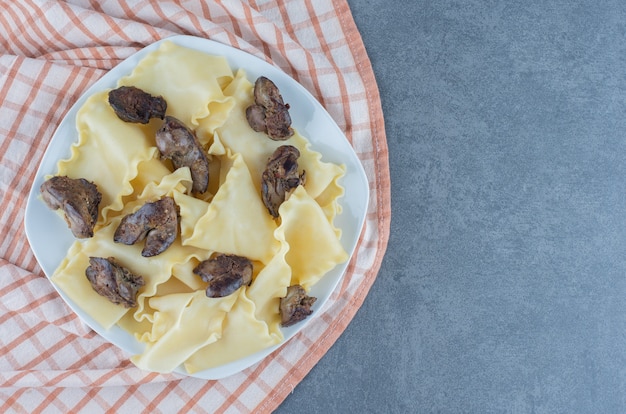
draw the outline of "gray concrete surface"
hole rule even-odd
[[[626,1],[451,1],[349,0],[377,76],[385,116],[392,178],[392,221],[389,247],[379,275],[362,308],[336,344],[277,410],[281,413],[626,413]]]

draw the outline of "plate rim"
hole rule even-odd
[[[316,108],[315,115],[326,119],[328,127],[344,139],[340,141],[344,151],[349,154],[352,162],[346,166],[346,172],[341,179],[345,192],[356,191],[356,188],[345,188],[343,184],[349,172],[353,182],[361,186],[357,193],[360,197],[352,234],[349,240],[345,240],[343,231],[341,242],[350,257],[345,262],[337,265],[321,278],[326,280],[331,272],[335,276],[325,296],[309,318],[299,324],[286,328],[280,328],[285,338],[281,342],[258,352],[228,363],[191,374],[179,366],[174,372],[191,377],[214,380],[233,375],[246,369],[266,358],[277,349],[285,345],[293,337],[321,314],[346,273],[348,265],[354,258],[358,245],[358,241],[364,229],[370,198],[369,182],[361,161],[343,132],[326,109],[304,86],[279,68],[254,55],[232,46],[217,42],[213,40],[189,35],[175,35],[161,39],[142,48],[126,58],[89,86],[69,108],[57,126],[47,146],[39,164],[28,195],[24,218],[25,233],[34,256],[46,277],[63,300],[78,317],[106,341],[131,354],[140,352],[143,346],[128,332],[116,325],[109,330],[105,329],[88,315],[59,288],[50,278],[66,254],[59,258],[56,265],[50,271],[50,266],[45,265],[38,235],[40,231],[35,228],[35,215],[37,203],[42,203],[39,196],[39,187],[47,174],[53,174],[59,160],[64,159],[62,153],[53,158],[54,149],[69,140],[69,145],[64,149],[67,156],[78,135],[75,124],[77,111],[92,94],[116,83],[122,77],[130,74],[138,62],[146,55],[155,50],[164,42],[171,41],[181,46],[199,50],[207,54],[224,56],[235,73],[241,66],[233,65],[233,61],[251,60],[258,64],[268,76],[278,76],[283,83],[287,79],[287,88],[280,87],[285,101],[289,102],[288,95],[283,92],[289,89],[303,95]],[[111,331],[115,327],[132,340],[135,344],[123,344],[111,339]],[[338,202],[344,211],[335,218],[335,224],[345,218],[347,199],[345,193]],[[329,155],[316,148],[319,141],[303,134],[311,144],[312,148],[321,154],[323,159]],[[72,140],[62,137],[61,133],[69,127],[74,133]],[[249,80],[251,71],[243,67]],[[70,235],[64,220],[62,224]],[[47,170],[50,165],[54,167],[51,172]],[[315,293],[316,285],[310,290]],[[294,127],[300,129],[294,120]],[[59,214],[48,209],[51,214]],[[348,165],[352,167],[348,172]]]

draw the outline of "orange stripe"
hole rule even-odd
[[[41,354],[36,357],[29,362],[21,366],[20,369],[32,369],[41,362],[50,358],[58,351],[62,349],[67,345],[71,343],[75,339],[69,336],[47,348],[38,340],[38,336],[31,335],[39,330],[34,330],[31,332],[26,332],[26,334],[21,336],[22,337],[29,340],[34,343],[35,342],[45,348]]]
[[[13,191],[8,197],[4,197],[0,205],[3,211],[8,214],[7,218],[9,223],[16,223],[18,215],[23,211],[15,208],[15,204],[20,204],[17,199],[23,200],[22,195],[20,191]],[[21,181],[25,170],[32,169],[28,162],[23,162],[9,184],[9,187],[15,190],[19,187],[16,181]],[[29,83],[30,91],[36,90],[41,84],[41,79],[46,77],[50,69],[51,65],[44,65],[42,74],[34,82]],[[27,113],[27,109],[17,113],[9,129],[12,130],[19,130],[18,126],[24,119]],[[0,145],[0,154],[5,154],[0,157],[0,162],[3,162],[4,158],[8,156],[8,148],[11,140],[4,140]],[[28,93],[24,104],[24,108],[29,108],[36,97],[38,93]],[[13,250],[18,247],[18,243],[11,243],[6,253],[6,257],[11,257]],[[33,147],[30,147],[29,152],[33,151]]]
[[[147,22],[146,20],[139,17],[137,11],[134,9],[144,8],[146,4],[149,4],[149,2],[144,2],[137,4],[133,7],[123,2],[122,3],[118,2],[119,5],[123,11],[125,16],[137,22],[142,23],[154,40],[160,39],[161,37],[151,23]]]
[[[64,12],[67,17],[72,23],[78,29],[91,40],[96,43],[102,42],[103,38],[99,36],[94,33],[84,24],[82,19],[74,12],[70,6],[63,2],[59,2],[58,4]]]
[[[61,400],[57,398],[65,389],[63,388],[57,388],[52,390],[46,396],[42,402],[34,409],[33,414],[38,414],[44,412],[44,410],[49,409],[50,404],[54,406],[58,409],[58,412],[69,412],[69,407],[63,404]]]
[[[137,392],[139,388],[139,384],[134,384],[129,386],[124,394],[110,407],[110,411],[114,413],[120,412],[119,408],[132,396],[133,396],[139,400],[143,400],[144,406],[148,404],[149,400],[144,397],[142,393]]]
[[[232,392],[219,408],[215,411],[220,412],[225,412],[238,398],[250,385],[257,382],[257,380],[260,380],[261,375],[265,370],[271,362],[271,358],[266,358],[250,371],[250,369],[246,370],[246,377],[245,379],[234,392]]]
[[[378,248],[373,265],[365,274],[365,280],[359,286],[349,306],[341,312],[335,324],[326,330],[328,334],[317,346],[327,343],[324,347],[324,352],[332,345],[343,331],[362,303],[374,280],[382,261],[389,237],[390,199],[389,173],[388,158],[380,99],[374,76],[361,39],[349,9],[348,4],[344,1],[336,1],[337,14],[339,18],[350,47],[354,55],[369,98],[372,133],[377,155],[375,158],[376,172],[378,220]],[[304,361],[299,361],[298,367],[291,370],[288,376],[299,383],[319,358],[311,360],[310,356],[305,356]],[[284,380],[279,387],[280,391],[265,400],[263,406],[273,411],[291,390],[286,388]]]
[[[254,39],[262,39],[262,37],[257,30],[254,24],[253,25],[254,19],[252,15],[251,8],[247,7],[242,3],[242,7],[244,8],[244,14],[248,23],[250,23],[249,27],[254,34]],[[263,41],[262,40],[261,45],[264,55],[271,58],[272,54],[270,48],[267,42]],[[252,38],[251,41],[252,43]]]
[[[201,3],[200,1],[200,6],[202,10],[202,17],[207,20],[212,20],[210,10],[208,5],[207,2],[202,1]]]
[[[11,395],[0,408],[0,412],[6,413],[11,412],[12,408],[13,410],[16,405],[18,405],[17,402],[24,393],[32,391],[31,389],[27,388],[20,388]]]
[[[0,290],[0,296],[6,296],[12,291],[25,285],[29,282],[38,278],[37,274],[29,273],[24,276],[17,276],[18,273],[13,271],[10,267],[12,266],[10,263],[3,259],[0,259],[0,270],[6,269],[12,275],[18,279],[7,285]]]
[[[215,387],[216,381],[212,380],[213,381],[209,381],[202,387],[192,396],[188,400],[188,401],[183,408],[191,408],[197,405],[200,401],[202,397],[209,393],[209,391]]]
[[[286,30],[289,35],[293,38],[295,38],[295,30],[289,16],[288,12],[284,3],[279,3],[278,8]],[[307,59],[307,74],[313,77],[312,68],[313,67],[312,58],[309,51],[303,50]],[[290,74],[296,81],[301,82],[301,77],[297,70],[296,72],[292,66],[288,69]],[[313,86],[315,89],[314,96],[319,100],[321,93],[315,79],[313,79]],[[281,41],[278,46],[283,56],[287,57],[284,47],[280,47],[285,43]],[[276,35],[282,39],[282,33],[276,27]]]
[[[203,29],[197,16],[192,13],[188,11],[185,11],[185,15],[189,20],[196,30],[197,34],[202,34],[204,33],[204,29]],[[183,7],[180,1],[181,0],[174,0],[174,3],[182,9],[183,9]]]
[[[0,348],[0,355],[8,355],[12,349],[17,347],[18,345],[27,340],[32,336],[33,332],[36,332],[47,325],[47,322],[41,322],[33,327],[29,327],[29,330],[26,330],[16,337],[10,342],[6,345]]]
[[[356,260],[356,256],[354,256],[348,265],[339,290],[339,294],[342,294],[347,288],[352,278],[345,276],[352,275],[354,272]],[[358,251],[359,247],[363,240],[364,230],[362,232],[355,248],[355,252]]]
[[[20,317],[20,315],[41,306],[46,303],[57,298],[57,292],[51,292],[51,293],[35,301],[31,302],[19,309],[9,311],[4,313],[0,318],[0,324],[4,323],[8,320],[14,317]]]
[[[8,91],[15,81],[16,75],[19,71],[24,61],[23,57],[18,56],[13,63],[5,77],[7,79],[0,90],[0,105],[4,105],[4,101],[8,93]],[[3,142],[3,146],[0,149],[0,154],[4,154],[8,145]]]
[[[45,13],[49,10],[52,5],[46,9],[40,9],[40,5],[36,4],[32,4],[32,0],[29,5],[30,9],[34,9],[35,15],[32,17],[33,11],[26,9],[25,5],[20,2],[16,2],[16,6],[22,9],[25,16],[29,16],[28,20],[33,21],[33,23],[30,28],[32,28],[34,32],[38,37],[37,41],[42,45],[43,54],[50,50],[56,50],[58,47],[56,40],[58,40],[58,36],[53,36],[49,33],[44,33],[36,22],[47,20]]]
[[[292,379],[300,380],[320,358],[330,345],[326,346],[329,342],[334,342],[333,335],[337,337],[343,330],[362,302],[377,273],[387,242],[390,210],[389,205],[389,185],[387,151],[384,133],[384,127],[381,109],[377,112],[380,102],[375,84],[366,82],[368,79],[363,72],[371,71],[371,67],[364,54],[354,59],[362,59],[361,64],[365,62],[365,67],[357,65],[360,74],[365,83],[366,91],[371,114],[370,125],[374,148],[372,153],[360,154],[361,157],[372,157],[374,161],[375,173],[373,184],[376,191],[377,211],[368,215],[374,214],[377,221],[378,231],[378,240],[368,240],[365,245],[378,246],[373,269],[368,269],[365,274],[366,279],[357,288],[356,299],[352,299],[346,307],[348,314],[342,314],[338,320],[324,332],[323,340],[318,343],[311,344],[308,337],[298,338],[303,343],[309,342],[312,353],[302,358],[303,366],[294,373],[293,369],[286,377],[290,378],[289,383],[293,384]],[[259,385],[265,390],[269,387],[266,382],[262,380],[261,375],[271,368],[271,364],[281,360],[279,351],[276,358],[264,360],[261,365],[256,367],[252,371],[260,377],[256,379],[251,376],[245,386],[241,386],[229,397],[235,399],[233,408],[238,407],[243,410],[248,410],[240,403],[239,398],[253,382]],[[347,37],[353,36],[349,42],[351,50],[356,53],[353,44],[355,37],[358,44],[360,39],[354,23],[350,21],[351,16],[347,4],[343,2],[335,2],[340,4],[336,6],[338,15]],[[327,69],[316,71],[312,65],[313,57],[310,51],[306,51],[311,79],[313,79],[313,87],[317,89],[317,95],[320,96],[319,87],[321,76],[333,72]],[[260,406],[268,407],[273,405],[277,406],[292,388],[283,385],[271,396],[261,401]],[[284,32],[277,30],[277,56],[287,56],[287,51],[295,47],[295,43],[286,38]],[[343,94],[344,99],[340,97],[326,97],[326,104],[343,103],[344,114],[347,109],[346,102],[350,103],[357,99],[362,99],[363,95],[358,96]],[[117,406],[133,397],[141,399],[143,404],[147,405],[151,402],[142,395],[131,395],[127,393],[118,400]],[[218,383],[207,383],[203,389],[210,391],[214,390],[230,395],[224,387]],[[242,27],[238,21],[231,16],[231,22],[237,33],[241,36]],[[101,59],[108,53],[108,49],[101,49],[90,52]],[[223,32],[233,44],[238,44],[239,39],[229,31]],[[166,395],[180,388],[178,383],[169,383]],[[264,50],[270,50],[275,46],[270,42],[264,42]],[[352,125],[353,120],[348,119],[347,127],[355,131],[356,125]],[[332,56],[328,56],[331,45],[323,44],[326,49],[327,58],[332,60]],[[187,14],[186,18],[192,20],[192,24],[198,29],[198,22]],[[194,395],[198,402],[207,397],[203,394]],[[240,23],[247,28],[255,23],[251,21]],[[79,56],[86,56],[83,50],[77,49],[75,53]],[[171,19],[178,20],[182,19],[181,14],[176,14]],[[337,76],[341,76],[341,70],[347,69],[337,67],[338,72]],[[248,19],[251,15],[250,10],[246,10]],[[85,57],[85,61],[94,61],[89,57]],[[63,399],[59,393],[54,398]],[[327,15],[317,17],[320,19],[329,17]],[[303,75],[308,73],[304,70],[299,72]],[[18,256],[26,258],[23,252]],[[289,23],[289,19],[284,17],[285,21]],[[340,80],[345,82],[345,78],[341,77]],[[132,390],[140,391],[140,387]],[[347,12],[347,16],[340,11]],[[350,71],[357,70],[351,67]],[[358,125],[360,130],[363,125]],[[354,269],[358,272],[362,269]],[[381,157],[386,158],[380,161]],[[20,231],[18,236],[22,236]],[[19,402],[19,398],[14,400]]]
[[[332,53],[325,41],[324,34],[321,29],[319,17],[316,16],[314,8],[310,0],[306,0],[306,6],[308,11],[314,24],[315,33],[320,41],[322,48],[322,50],[329,60],[333,69],[335,69],[337,79],[339,84],[340,96],[343,97],[342,102],[347,130],[344,131],[349,141],[352,142],[351,135],[352,135],[351,128],[351,112],[350,110],[351,106],[346,84],[345,85],[345,80],[342,75],[342,71],[333,59]]]
[[[237,20],[229,13],[227,9],[223,4],[223,0],[216,0],[215,3],[219,4],[227,15],[226,17],[229,22],[233,28],[234,35],[227,31],[229,35],[229,39],[234,40],[233,44],[238,44],[237,38],[243,38],[242,31]]]
[[[46,50],[41,46],[38,43],[30,34],[28,30],[20,30],[20,34],[24,36],[24,40],[28,41],[31,47],[26,46],[19,38],[19,36],[12,36],[11,42],[18,44],[23,55],[31,57],[35,56],[30,53],[30,49],[36,49],[41,54]],[[24,17],[29,15],[28,11],[24,11],[22,5],[14,2],[9,5],[4,4],[3,7],[10,16],[12,20],[19,28],[21,24],[23,28],[25,23],[23,17],[21,20],[11,6],[14,6],[22,11]],[[7,33],[12,33],[13,31],[8,23],[2,18],[2,24],[5,28]],[[11,50],[10,45],[6,50]]]
[[[67,367],[68,370],[78,370],[88,368],[93,365],[92,362],[95,358],[104,353],[113,349],[114,345],[107,342],[104,342],[98,346],[94,349],[90,349],[86,355],[79,355],[82,356],[72,364]],[[103,375],[103,376],[94,381],[92,385],[98,386],[107,381],[108,379],[107,375]],[[55,381],[58,382],[65,377],[62,374],[59,378],[55,378]],[[84,351],[82,348],[80,352]]]
[[[98,388],[89,388],[82,399],[75,404],[72,408],[73,413],[74,412],[79,412],[90,402],[95,398],[100,391]]]
[[[52,50],[57,50],[58,46],[57,42],[61,43],[64,46],[71,49],[76,49],[77,45],[67,40],[64,35],[57,31],[46,16],[47,12],[55,6],[56,2],[49,2],[40,7],[39,5],[31,6],[40,8],[40,12],[38,22],[41,22],[44,27],[48,32],[48,34],[43,34],[37,25],[30,25],[37,27],[32,27],[38,34],[42,36],[41,39],[47,39],[51,41],[44,44],[49,45]]]
[[[157,412],[159,404],[172,392],[180,385],[176,382],[171,382],[167,384],[165,389],[160,392],[157,396],[150,400],[148,405],[144,409],[145,413],[146,412],[152,413]]]
[[[0,386],[5,387],[11,387],[18,383],[22,378],[27,376],[33,373],[32,371],[28,370],[23,370],[25,371],[20,371],[18,374],[13,376],[0,384]]]
[[[6,252],[6,257],[20,267],[23,268],[22,260],[30,255],[30,246],[26,243],[21,241],[26,239],[23,221],[25,206],[27,199],[25,191],[17,191],[10,196],[11,199],[19,196],[16,201],[9,205],[11,206],[9,211],[10,222],[17,225],[17,227],[13,233],[14,237],[10,238],[12,239]]]
[[[0,203],[0,208],[9,212],[9,222],[16,222],[17,216],[23,212],[21,205],[27,201],[20,193],[16,191]],[[28,183],[32,182],[38,169],[32,167],[30,163],[24,162],[9,186],[15,189],[25,187],[19,182]],[[32,160],[34,153],[40,151],[43,155],[43,150],[47,145],[47,141],[40,139],[35,141],[34,145],[29,148],[26,158]],[[75,67],[67,78],[63,86],[59,91],[67,91],[75,81],[77,73],[80,69]],[[49,114],[47,119],[43,120],[35,136],[39,137],[43,135],[43,131],[49,127],[49,121],[53,114]],[[44,65],[44,72],[38,76],[38,79],[32,87],[36,89],[40,87],[41,81],[49,72],[51,65]],[[16,125],[22,121],[27,112],[26,109],[18,114],[11,129],[17,129]],[[58,108],[61,101],[65,98],[63,94],[59,92],[51,107]],[[12,243],[6,253],[9,257],[17,247],[25,245],[20,243]],[[28,108],[37,95],[37,93],[30,93],[24,107]],[[79,87],[84,87],[88,80],[84,77]],[[7,151],[4,147],[0,145],[0,152]],[[16,203],[20,205],[19,209],[12,208]],[[21,202],[14,199],[20,197]],[[7,140],[7,146],[9,141]]]
[[[192,33],[172,19],[168,18],[168,16],[166,15],[158,2],[154,2],[154,3],[151,2],[150,4],[152,8],[155,12],[163,21],[163,22],[167,22],[172,23],[175,27],[179,29],[181,34],[191,35]]]
[[[138,44],[131,37],[127,35],[124,29],[110,16],[100,10],[99,13],[100,17],[102,17],[113,31],[119,36],[123,39],[131,44]]]

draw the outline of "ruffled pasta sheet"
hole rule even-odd
[[[322,197],[320,203],[326,207],[325,212],[331,221],[340,210],[337,201],[344,193],[344,189],[339,185],[338,181],[345,173],[345,166],[324,162],[320,153],[312,150],[310,142],[296,130],[292,137],[284,141],[272,141],[265,133],[253,131],[248,124],[245,113],[247,107],[253,103],[253,90],[254,86],[247,78],[244,70],[239,68],[233,80],[224,91],[226,95],[234,98],[235,104],[222,126],[216,129],[214,133],[224,147],[229,149],[234,153],[241,154],[250,171],[250,174],[257,191],[261,191],[261,177],[268,159],[277,148],[282,145],[294,145],[301,153],[298,161],[299,169],[306,171],[306,177],[305,188],[312,198]]]
[[[247,292],[248,297],[255,303],[254,316],[257,320],[267,323],[269,333],[282,340],[283,336],[280,327],[281,318],[279,312],[280,299],[286,296],[288,286],[291,284],[291,269],[285,260],[285,256],[289,248],[288,244],[283,240],[279,251],[266,266],[262,268],[258,274],[254,279]]]
[[[281,342],[284,337],[280,328],[279,300],[286,295],[287,286],[300,283],[307,290],[337,264],[347,260],[348,256],[338,239],[333,226],[328,221],[321,206],[300,185],[280,208],[281,224],[274,232],[275,239],[279,242],[280,248],[269,263],[262,268],[249,287],[242,288],[238,299],[224,320],[222,338],[199,349],[183,364],[189,373],[196,372],[240,359]]]
[[[132,357],[131,361],[140,368],[157,372],[171,372],[199,349],[220,339],[222,335],[222,325],[227,314],[236,302],[238,295],[234,294],[223,298],[208,298],[203,290],[189,293],[179,293],[162,296],[153,297],[149,299],[149,306],[155,310],[153,317],[153,324],[152,341],[148,343],[143,353]]]
[[[205,213],[200,216],[196,215],[203,211],[199,203],[193,201],[187,204],[193,207],[193,211],[181,211],[181,231],[183,245],[195,246],[203,249],[242,256],[264,263],[268,263],[277,251],[279,246],[273,235],[277,225],[263,204],[241,155],[236,154],[222,156],[222,166],[229,171],[224,174],[225,178],[211,202],[207,204]]]
[[[252,85],[241,70],[231,83],[232,75],[224,60],[165,42],[162,47],[141,61],[131,75],[121,80],[120,84],[132,85],[167,98],[169,112],[192,127],[205,144],[210,144],[211,168],[210,194],[200,199],[188,195],[191,181],[187,167],[170,174],[171,165],[157,159],[153,139],[158,124],[154,122],[146,126],[122,123],[110,109],[104,93],[93,96],[82,110],[78,123],[90,126],[74,149],[81,154],[60,165],[79,176],[84,176],[88,166],[94,171],[114,171],[118,173],[107,194],[110,223],[98,229],[92,239],[75,243],[53,277],[53,282],[87,313],[107,329],[116,323],[147,345],[145,351],[131,360],[142,369],[167,373],[183,363],[190,373],[227,363],[281,342],[279,303],[289,285],[299,283],[308,289],[335,265],[348,258],[339,241],[340,232],[331,224],[340,209],[337,201],[344,193],[338,182],[345,172],[345,167],[321,161],[321,154],[312,150],[309,142],[297,132],[289,141],[276,142],[248,127],[244,109],[252,102]],[[161,255],[151,258],[141,257],[142,244],[127,246],[113,243],[113,234],[123,216],[164,195],[172,195],[180,209],[181,237]],[[279,145],[294,144],[301,152],[299,166],[307,172],[306,186],[298,188],[282,206],[278,223],[271,218],[261,200],[260,181],[267,159]],[[90,256],[115,257],[125,266],[147,280],[138,295],[138,307],[130,312],[95,293],[84,275]],[[193,273],[193,267],[215,252],[237,254],[254,260],[254,278],[252,284],[225,298],[206,299],[204,282]],[[102,167],[93,168],[95,153],[105,160]],[[181,62],[186,62],[187,73],[180,75]],[[131,142],[138,148],[129,146],[128,134],[138,137]],[[207,67],[214,69],[207,84]],[[111,136],[127,138],[111,143]],[[175,83],[160,82],[161,79],[176,79]],[[223,95],[220,88],[230,82]]]
[[[233,307],[227,314],[224,320],[222,337],[217,341],[197,350],[184,364],[186,370],[191,374],[199,371],[231,362],[250,355],[280,342],[283,338],[282,334],[270,332],[267,323],[257,319],[255,315],[256,305],[247,294],[247,287],[243,287],[236,293],[238,297]]]
[[[133,191],[131,183],[138,176],[138,164],[159,156],[153,139],[162,122],[156,118],[146,125],[124,122],[117,117],[108,103],[108,89],[90,96],[77,114],[76,124],[79,136],[78,141],[72,145],[70,157],[57,163],[57,175],[66,175],[72,178],[84,178],[95,183],[102,194],[101,209],[98,225],[106,223],[109,216],[123,208],[123,198],[129,196]],[[164,96],[168,104],[167,114],[174,116],[196,130],[196,135],[207,145],[216,127],[221,125],[234,105],[233,98],[224,95],[222,88],[234,77],[225,57],[211,55],[164,41],[160,48],[143,58],[130,75],[120,79],[117,86],[132,85],[152,94]]]
[[[337,237],[335,228],[328,220],[321,206],[305,191],[303,187],[299,185],[279,209],[281,224],[275,232],[276,239],[287,244],[289,248],[285,256],[285,261],[291,269],[291,284],[301,284],[307,291],[332,268],[348,259],[348,255]]]
[[[135,86],[155,96],[163,96],[167,102],[167,114],[177,118],[194,130],[202,143],[207,144],[216,128],[223,123],[234,104],[233,98],[224,95],[222,88],[233,80],[233,73],[224,56],[213,56],[200,51],[180,46],[172,42],[167,41],[162,43],[158,49],[150,53],[140,61],[131,74],[120,79],[119,86]]]
[[[283,243],[280,251],[266,267],[255,261],[254,279],[250,287],[243,287],[231,295],[221,298],[207,298],[203,289],[186,291],[188,286],[177,286],[173,278],[160,286],[155,296],[149,299],[144,311],[153,313],[147,317],[152,322],[151,331],[138,338],[147,344],[144,353],[132,357],[132,361],[140,368],[158,372],[170,372],[182,363],[188,372],[192,373],[228,363],[281,342],[284,337],[279,327],[280,321],[278,310],[280,297],[284,297],[291,277],[289,268],[284,257],[288,247]],[[121,322],[122,327],[130,319],[128,315]],[[137,327],[137,318],[133,318],[131,325]],[[175,293],[161,294],[170,288]]]
[[[89,264],[89,257],[114,257],[120,264],[144,278],[145,284],[139,291],[137,298],[137,308],[132,310],[135,318],[140,321],[147,316],[144,308],[146,299],[155,295],[158,286],[169,280],[172,275],[172,268],[177,265],[186,263],[193,259],[205,260],[211,253],[204,250],[181,245],[179,238],[164,252],[159,255],[148,258],[141,256],[143,242],[130,246],[113,242],[114,233],[124,215],[134,212],[146,202],[154,201],[166,195],[173,196],[176,192],[184,191],[189,184],[190,178],[189,170],[185,167],[165,176],[159,183],[149,183],[136,201],[127,204],[120,215],[112,219],[110,223],[97,230],[92,238],[75,242],[69,250],[67,255],[51,278],[52,282],[86,313],[106,329],[110,328],[129,310],[113,303],[96,293],[85,276],[85,271]]]
[[[256,262],[254,280],[250,287],[243,287],[231,295],[221,298],[207,298],[203,290],[187,290],[188,286],[176,286],[176,281],[172,279],[160,286],[155,296],[149,299],[144,311],[152,312],[149,318],[152,323],[150,332],[139,339],[147,344],[143,354],[132,356],[132,361],[140,368],[158,372],[170,372],[183,363],[189,374],[227,363],[246,356],[281,342],[284,337],[279,328],[280,319],[278,313],[279,298],[285,296],[290,279],[290,270],[284,259],[287,248],[283,242],[283,248],[266,267]],[[162,294],[171,288],[173,293]],[[123,321],[131,319],[127,314]],[[137,327],[136,317],[132,324]]]
[[[65,175],[71,178],[84,178],[95,183],[102,195],[101,208],[98,225],[105,223],[110,212],[116,212],[123,208],[122,196],[127,196],[134,191],[130,183],[136,176],[139,164],[157,156],[158,151],[154,144],[154,134],[156,130],[154,123],[143,125],[128,123],[119,119],[108,103],[108,90],[90,96],[78,112],[76,122],[78,133],[78,141],[71,146],[71,155],[69,159],[62,160],[57,163],[57,175]]]

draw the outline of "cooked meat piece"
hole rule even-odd
[[[147,124],[151,118],[158,118],[163,119],[168,105],[162,96],[155,97],[134,86],[122,86],[109,92],[109,103],[119,118],[126,122]]]
[[[294,132],[290,125],[291,125],[291,119],[288,110],[289,106],[287,105],[282,107],[275,107],[271,109],[267,109],[265,113],[265,121],[267,128],[267,133],[270,138],[281,141],[290,138]]]
[[[257,79],[255,83],[254,92],[255,103],[246,109],[246,115],[248,122],[253,129],[258,132],[266,132],[271,139],[280,141],[285,140],[292,136],[294,132],[291,126],[291,118],[288,111],[290,106],[284,103],[283,99],[277,87],[272,81],[267,78],[262,76]]]
[[[192,271],[201,277],[203,281],[207,282],[206,295],[211,298],[224,297],[230,295],[242,286],[251,284],[252,278],[252,272],[253,268],[250,260],[241,256],[225,254],[220,254],[213,258],[202,262]]]
[[[281,316],[281,325],[287,327],[303,320],[312,313],[311,307],[317,299],[316,297],[308,296],[302,286],[298,285],[293,285],[288,287],[286,296],[280,299],[280,303],[279,308]]]
[[[93,236],[93,232],[98,216],[98,209],[102,196],[98,190],[96,185],[82,178],[77,179],[73,179],[66,176],[54,176],[43,183],[40,187],[42,198],[48,207],[54,210],[63,209],[65,220],[73,234],[77,238],[88,238]]]
[[[276,85],[269,79],[261,75],[255,82],[254,89],[253,94],[254,92],[255,103],[264,107],[265,108],[269,108],[276,105],[284,105],[284,102]]]
[[[190,168],[192,180],[192,192],[197,193],[203,193],[207,190],[209,178],[209,162],[206,154],[202,146],[192,131],[188,128],[179,120],[171,116],[166,116],[163,124],[156,134],[156,145],[164,158],[171,159],[173,164],[176,169],[186,166]]]
[[[251,126],[254,131],[259,132],[267,132],[267,127],[265,123],[265,109],[263,106],[254,104],[249,106],[246,110],[246,117],[250,126]]]
[[[114,242],[131,245],[146,239],[145,244],[141,255],[148,258],[159,254],[166,250],[174,241],[178,234],[178,209],[173,198],[169,197],[165,197],[157,201],[144,204],[140,209],[133,213],[125,216],[121,221],[114,235]]]
[[[86,276],[93,288],[98,294],[107,298],[113,303],[122,305],[127,308],[136,307],[136,298],[139,288],[145,284],[142,277],[134,274],[129,270],[122,266],[112,257],[106,258],[94,257],[90,257],[89,262],[90,263],[85,272]]]
[[[265,170],[262,175],[262,197],[264,203],[271,215],[275,218],[279,216],[279,207],[285,200],[288,194],[299,185],[304,183],[305,171],[299,176],[297,160],[300,155],[299,151],[296,147],[289,145],[284,145],[277,148],[269,159]]]

